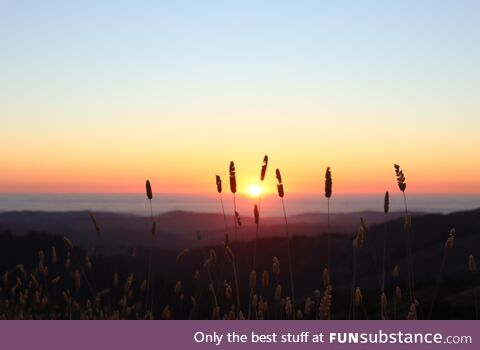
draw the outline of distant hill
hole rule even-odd
[[[0,213],[0,232],[8,231],[15,235],[25,235],[31,232],[45,232],[69,237],[78,244],[87,247],[93,244],[105,247],[140,245],[150,246],[150,218],[141,216],[116,213],[94,213],[101,230],[100,238],[96,234],[88,213],[84,211],[74,212],[51,212],[17,211]],[[163,238],[153,241],[159,247],[177,249],[192,241],[198,231],[202,233],[204,240],[194,244],[210,244],[223,242],[225,234],[224,221],[222,216],[218,214],[198,213],[179,211],[173,211],[154,217],[157,224],[157,234]],[[288,217],[293,235],[310,236],[327,232],[327,215],[322,213],[306,213]],[[332,232],[349,233],[355,231],[361,215],[370,224],[382,223],[386,218],[383,213],[371,212],[358,212],[360,213],[331,214]],[[261,224],[260,233],[261,237],[282,236],[284,231],[283,218],[261,218]],[[253,217],[241,217],[243,225],[239,229],[238,240],[247,241],[254,237],[255,227]],[[227,216],[231,236],[233,233],[233,217]],[[389,213],[388,220],[401,217],[403,213]]]

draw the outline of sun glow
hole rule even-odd
[[[258,185],[250,185],[247,190],[249,195],[253,197],[257,197],[261,195],[262,193],[262,188]]]

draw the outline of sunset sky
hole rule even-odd
[[[322,192],[326,165],[332,168],[335,193],[373,193],[396,189],[393,162],[401,164],[407,176],[408,191],[419,193],[480,193],[480,2],[474,1],[156,1],[26,1],[0,0],[0,192],[141,192],[148,177],[158,193],[206,193],[215,191],[214,174],[221,174],[226,186],[229,160],[236,161],[240,191],[257,182],[264,154],[271,158],[266,188],[273,191],[275,167],[281,168],[287,192],[307,193]]]

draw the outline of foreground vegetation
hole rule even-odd
[[[0,318],[5,319],[321,319],[357,319],[478,318],[477,301],[477,266],[474,256],[468,253],[452,254],[457,233],[452,227],[441,231],[444,239],[431,241],[432,235],[417,239],[413,220],[408,210],[405,177],[398,164],[394,169],[399,190],[404,194],[405,218],[372,228],[360,217],[357,232],[351,236],[333,234],[328,223],[328,232],[313,238],[292,237],[284,204],[285,193],[282,176],[278,168],[275,173],[279,198],[282,202],[285,229],[277,238],[261,239],[261,196],[252,210],[256,227],[255,238],[252,242],[240,243],[237,238],[243,222],[235,207],[236,171],[233,161],[229,168],[229,182],[234,204],[233,223],[229,224],[224,210],[225,239],[221,246],[206,247],[192,251],[186,248],[176,253],[146,247],[116,256],[99,255],[93,247],[86,250],[78,247],[66,236],[31,235],[24,238],[2,235],[2,246],[14,253],[14,257],[25,259],[24,263],[11,266],[2,274],[0,293]],[[159,239],[152,206],[153,194],[151,183],[147,181],[146,192],[151,223],[151,241]],[[328,167],[325,174],[325,196],[328,213],[332,196],[332,173]],[[450,313],[452,298],[463,294],[467,301],[457,308],[457,316]],[[91,213],[92,232],[101,236],[101,225]],[[415,265],[414,260],[422,255],[435,260],[430,264]],[[216,176],[217,191],[223,209],[222,182],[220,176]],[[268,159],[265,155],[261,169],[260,178],[262,185],[266,175]],[[388,219],[389,195],[386,191],[382,208]],[[461,227],[466,231],[476,231],[476,211],[472,216],[474,224],[472,228]],[[9,256],[0,266],[10,264],[13,256]],[[454,285],[447,285],[452,276],[456,277]],[[420,228],[424,229],[423,218],[418,218]],[[202,234],[198,233],[196,239],[202,241]]]

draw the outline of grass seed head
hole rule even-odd
[[[269,285],[269,274],[267,270],[264,270],[262,274],[262,286],[264,289],[268,289]]]
[[[399,189],[403,192],[405,192],[406,186],[406,181],[405,183],[406,178],[405,178],[404,174],[399,165],[395,164],[394,165],[395,173]]]
[[[198,270],[196,270],[194,274],[194,280],[199,281],[200,279],[200,271]]]
[[[238,226],[242,226],[242,223],[240,215],[238,212],[239,211],[235,211],[236,222]]]
[[[409,308],[409,311],[407,316],[407,320],[416,320],[417,318],[416,306],[415,303],[412,303]]]
[[[189,251],[189,250],[190,249],[186,248],[184,249],[178,254],[176,258],[176,262],[178,263],[182,262],[187,255],[188,255]]]
[[[325,175],[325,196],[326,198],[330,198],[332,194],[332,177],[330,167],[327,167]]]
[[[320,315],[323,319],[327,319],[330,317],[332,300],[332,287],[328,286],[325,291],[321,299],[319,309]]]
[[[153,196],[151,185],[149,180],[146,180],[146,194],[148,199],[151,200],[152,200]]]
[[[273,257],[272,264],[272,271],[274,275],[279,276],[280,272],[280,266],[279,259],[277,257]]]
[[[326,287],[330,285],[330,279],[329,272],[327,268],[324,268],[322,275],[323,282],[324,288],[328,288]]]
[[[288,317],[290,317],[292,316],[293,308],[292,302],[290,298],[291,297],[287,297],[285,301],[285,312]]]
[[[92,223],[97,234],[100,234],[100,228],[96,219],[95,215],[93,213],[89,213],[89,216]]]
[[[229,171],[230,189],[233,194],[234,194],[237,192],[236,173],[236,169],[233,161],[231,161],[229,167]]]
[[[285,193],[284,194],[284,189],[283,184],[278,184],[277,187],[277,192],[280,198],[283,198]]]
[[[263,160],[263,164],[262,165],[260,178],[262,182],[264,181],[268,164],[268,157],[269,156],[265,155]]]
[[[473,274],[477,272],[477,267],[475,257],[471,254],[470,253],[468,260],[468,265],[469,271]]]
[[[368,226],[363,218],[364,217],[360,217],[360,224],[362,229],[365,235],[366,233],[367,235],[368,230]]]
[[[85,258],[85,264],[88,270],[92,270],[92,266],[93,268],[92,263],[90,257],[87,255]]]
[[[224,249],[226,257],[229,263],[233,263],[234,261],[234,254],[232,250],[229,245],[224,245]]]
[[[278,284],[275,289],[274,294],[274,298],[276,301],[280,301],[281,300],[282,292],[282,288],[280,284]]]
[[[382,308],[382,309],[386,309],[387,305],[387,298],[385,294],[386,293],[381,293],[380,298],[380,304]]]
[[[177,295],[177,296],[181,293],[182,287],[182,282],[179,280],[178,280],[175,285],[174,290],[175,295]]]
[[[384,201],[384,213],[388,213],[389,211],[389,192],[387,191],[385,192]]]
[[[392,277],[396,279],[399,277],[399,269],[398,265],[395,265],[394,269],[392,271]]]
[[[74,249],[74,245],[73,244],[67,237],[63,237],[64,244],[68,251],[72,251]]]
[[[255,270],[252,270],[249,276],[249,284],[250,288],[255,288],[257,283],[257,275]]]
[[[310,315],[312,311],[314,306],[315,306],[315,302],[309,297],[308,296],[305,300],[303,313],[304,313],[305,316],[309,316]]]
[[[444,248],[444,253],[447,254],[453,247],[455,235],[455,230],[456,229],[452,228],[449,233],[449,235],[445,243]]]
[[[363,246],[365,237],[365,233],[364,229],[362,225],[361,224],[357,231],[357,234],[352,244],[354,249],[361,249]]]
[[[277,191],[280,198],[283,198],[284,196],[284,190],[282,178],[281,174],[279,169],[277,167],[276,172],[276,177],[278,182],[277,187]]]
[[[225,297],[227,301],[227,302],[231,302],[233,298],[233,291],[231,287],[228,283],[225,283]]]
[[[395,288],[395,297],[399,300],[403,299],[402,298],[402,293],[401,288],[397,285]]]
[[[356,287],[354,295],[354,303],[357,307],[358,306],[362,304],[363,297],[361,291],[359,287]]]
[[[221,177],[218,175],[216,175],[216,181],[217,191],[218,193],[222,193],[222,184]]]
[[[275,172],[276,174],[276,178],[278,182],[278,184],[282,184],[283,183],[281,173],[279,169],[277,168]]]
[[[171,313],[170,306],[171,305],[166,305],[162,311],[161,316],[162,319],[165,320],[170,320],[172,315]]]

